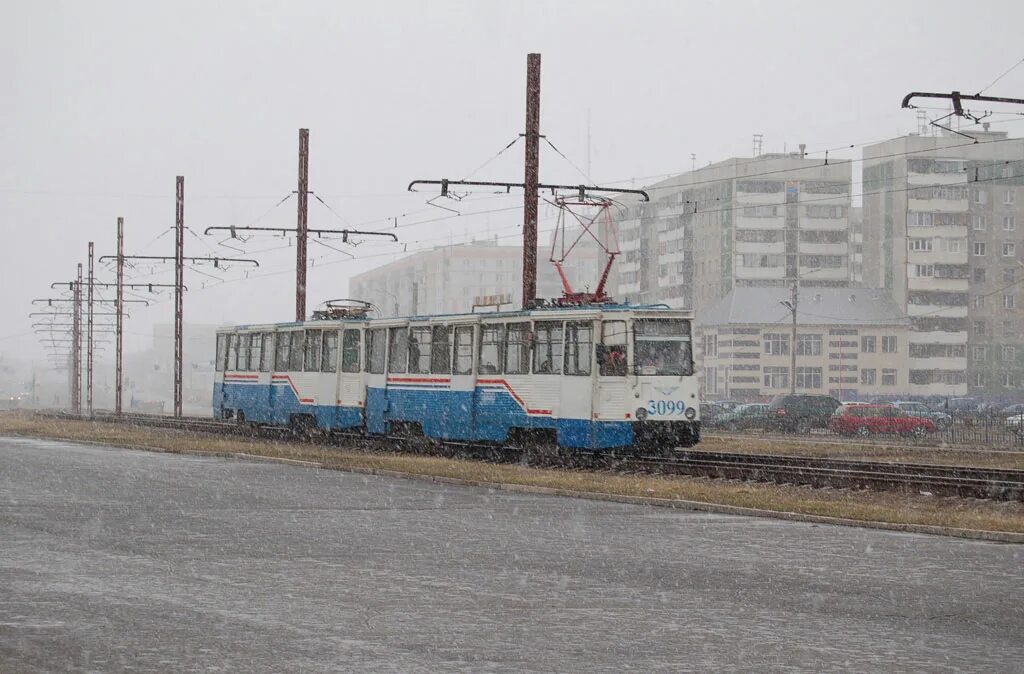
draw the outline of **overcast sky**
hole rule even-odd
[[[522,198],[481,194],[444,206],[462,211],[461,217],[424,203],[431,195],[405,193],[412,178],[464,178],[495,155],[523,129],[526,53],[542,52],[542,131],[570,161],[542,147],[542,179],[578,183],[585,172],[596,181],[623,184],[690,169],[692,152],[698,164],[752,153],[752,133],[763,133],[765,151],[794,150],[801,141],[812,151],[880,140],[916,129],[915,112],[898,109],[908,91],[978,91],[1024,56],[1020,40],[1024,2],[1000,2],[511,2],[66,2],[5,2],[0,25],[0,219],[2,275],[0,353],[41,354],[28,317],[32,297],[56,296],[49,283],[71,278],[92,239],[100,256],[115,253],[116,216],[126,218],[126,253],[173,255],[174,176],[186,176],[186,255],[242,255],[203,235],[206,225],[295,225],[295,199],[273,207],[296,187],[298,128],[311,128],[310,186],[328,205],[311,199],[310,227],[380,229],[398,215],[400,246],[368,241],[357,247],[311,245],[309,305],[346,294],[349,276],[423,247],[488,237],[515,244]],[[233,244],[262,265],[245,280],[241,267],[187,271],[186,321],[219,323],[290,320],[294,304],[294,250],[284,238],[263,237]],[[151,344],[153,323],[172,321],[172,304],[165,293],[149,308],[132,310],[128,348]],[[472,176],[478,179],[522,180],[522,144],[518,144]],[[1024,97],[1024,65],[985,93]],[[172,282],[171,265],[130,269],[135,281]],[[98,264],[97,280],[113,281],[113,274]],[[551,227],[550,213],[542,210],[541,230]],[[999,125],[1017,136],[1021,125]]]

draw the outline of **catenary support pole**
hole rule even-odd
[[[792,321],[791,342],[790,346],[791,354],[790,381],[790,388],[791,394],[796,394],[796,373],[797,351],[797,330],[798,292],[798,279],[794,278],[792,289],[791,303]]]
[[[526,114],[525,143],[524,199],[523,252],[523,280],[522,303],[524,308],[530,307],[536,297],[537,253],[538,236],[537,231],[538,207],[540,113],[540,81],[541,55],[537,53],[529,53],[527,59]]]
[[[82,310],[81,306],[82,296],[82,266],[80,262],[77,266],[77,276],[74,284],[73,303],[73,318],[72,355],[72,371],[71,404],[73,413],[81,414],[81,356],[82,334]]]
[[[309,129],[299,129],[299,154],[297,199],[296,276],[296,321],[304,321],[306,317],[307,254],[308,224],[308,177]]]
[[[183,304],[184,240],[184,176],[176,176],[176,221],[175,230],[176,234],[175,255],[175,316],[174,357],[174,417],[182,417],[182,375],[183,353]]]
[[[117,227],[116,298],[116,319],[115,394],[115,414],[122,415],[123,359],[123,320],[124,316],[123,305],[124,265],[124,246],[123,217],[117,217]]]
[[[93,375],[94,353],[93,332],[94,290],[93,286],[94,278],[94,242],[89,241],[88,246],[87,313],[87,331],[86,380],[86,408],[89,416],[93,416]]]

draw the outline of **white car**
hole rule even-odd
[[[1005,422],[1006,428],[1017,433],[1024,433],[1024,413],[1019,414],[1006,417]]]

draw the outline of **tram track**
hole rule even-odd
[[[1024,501],[1024,470],[999,469],[915,463],[881,462],[784,455],[704,451],[697,449],[680,449],[671,457],[576,456],[571,461],[558,453],[543,453],[538,460],[544,467],[598,469],[611,471],[696,476],[709,478],[800,485],[822,488],[912,492],[938,496],[948,496],[1006,501]],[[116,414],[100,412],[92,415],[91,420],[154,428],[165,428],[194,433],[256,437],[284,441],[299,441],[289,429],[247,425],[201,417],[172,417],[148,414]],[[501,462],[516,461],[517,448],[498,448],[470,445],[446,445],[447,454]],[[315,442],[336,445],[365,437],[358,434],[332,434],[310,439]],[[90,420],[64,412],[40,413],[46,417],[73,420]],[[393,443],[387,443],[388,449],[396,449]]]

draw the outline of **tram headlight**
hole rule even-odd
[[[640,421],[644,421],[648,415],[648,411],[645,407],[641,407],[637,409],[635,414],[637,419]]]
[[[684,413],[685,419],[692,420],[696,417],[697,411],[695,407],[688,407]]]

